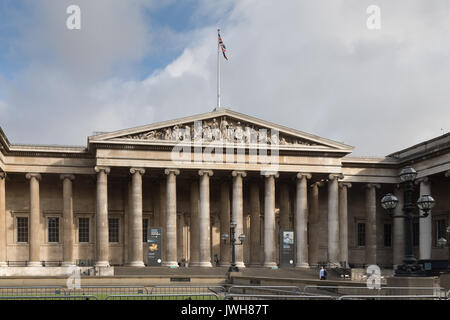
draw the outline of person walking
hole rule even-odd
[[[320,279],[321,280],[326,280],[327,272],[323,266],[322,266],[319,273]]]

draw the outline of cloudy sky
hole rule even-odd
[[[111,131],[211,111],[216,104],[217,27],[221,28],[229,60],[222,60],[222,105],[233,110],[355,146],[354,156],[381,156],[450,131],[450,18],[450,1],[398,0],[279,0],[183,0],[0,0],[0,125],[12,143],[24,143],[86,145],[86,138],[95,131]],[[67,30],[67,7],[73,3],[81,7],[81,30]],[[381,10],[381,28],[373,31],[367,27],[367,7],[376,4]]]

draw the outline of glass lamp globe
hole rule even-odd
[[[399,201],[397,197],[390,193],[386,194],[381,200],[381,205],[384,209],[388,210],[392,210],[395,209]]]
[[[432,196],[428,195],[421,195],[417,201],[417,205],[422,211],[426,212],[433,208],[435,204],[435,201]]]
[[[413,181],[417,175],[417,174],[416,170],[412,167],[410,166],[406,166],[408,167],[404,167],[400,172],[400,179],[404,182],[409,181]]]
[[[244,234],[240,234],[239,237],[240,242],[243,243],[245,240],[246,236]]]
[[[224,234],[222,234],[221,238],[223,241],[227,241],[229,237],[230,236],[226,233]]]
[[[444,238],[439,238],[437,241],[437,243],[438,247],[442,248],[445,247],[446,243],[447,245],[447,240]]]

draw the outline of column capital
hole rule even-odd
[[[364,186],[367,188],[373,188],[380,189],[381,185],[376,183],[368,183]]]
[[[316,187],[322,187],[324,186],[324,182],[322,181],[317,181],[313,183],[309,186],[314,187],[318,186]]]
[[[2,171],[0,171],[0,179],[5,179],[7,175],[6,172]]]
[[[423,177],[415,179],[414,183],[417,185],[421,184],[422,183],[429,183],[430,181],[429,177],[428,176],[424,176],[426,177]]]
[[[26,179],[30,180],[30,179],[34,177],[35,178],[39,181],[42,179],[40,178],[42,178],[40,173],[27,173],[26,175]]]
[[[336,180],[345,178],[343,177],[345,176],[341,173],[332,173],[328,175],[328,179],[331,180]]]
[[[297,173],[296,177],[297,179],[301,179],[305,178],[307,179],[311,179],[312,175],[310,173],[306,173],[300,172],[298,173]]]
[[[175,169],[169,168],[171,169],[165,169],[164,172],[166,175],[170,175],[172,172],[175,176],[180,174],[180,170],[179,169]]]
[[[213,176],[213,171],[211,170],[199,170],[198,173],[200,176],[206,175],[205,174],[209,176]]]
[[[350,188],[352,187],[352,184],[348,182],[339,182],[338,184],[340,188],[345,188],[343,187]]]
[[[75,179],[75,176],[71,174],[60,174],[60,179],[63,180],[67,179],[71,180],[71,181]]]
[[[94,172],[100,173],[98,172],[104,171],[105,174],[109,174],[110,172],[110,167],[100,166],[95,166],[94,170],[96,171]]]
[[[145,173],[145,169],[143,168],[135,168],[133,167],[129,169],[130,173],[133,174],[137,173],[141,175],[141,176]]]
[[[450,177],[450,170],[447,170],[445,173],[445,177]]]
[[[242,178],[246,177],[247,175],[246,171],[232,171],[232,176],[235,177],[239,175],[243,177]]]
[[[275,177],[273,178],[277,178],[279,177],[279,173],[275,171],[262,171],[261,174],[267,178],[273,176]]]

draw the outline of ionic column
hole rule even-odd
[[[265,177],[265,190],[264,231],[264,267],[268,267],[272,268],[277,266],[275,258],[276,247],[275,240],[275,234],[276,230],[275,221],[275,178],[278,178],[278,173],[267,172],[264,173]]]
[[[177,169],[165,169],[165,173],[167,176],[166,185],[166,253],[166,260],[162,265],[169,267],[178,267],[177,256],[177,230],[176,226],[177,222],[176,201],[176,175],[179,175],[180,171]]]
[[[131,204],[129,220],[128,218],[130,251],[128,255],[128,266],[139,267],[144,267],[143,256],[142,222],[143,209],[142,208],[142,176],[146,171],[142,168],[130,168],[130,174],[132,175],[131,182]]]
[[[260,254],[261,243],[260,242],[260,220],[261,210],[260,206],[259,185],[258,181],[252,181],[250,185],[250,241],[250,266],[255,267],[261,265]]]
[[[221,183],[220,194],[220,230],[221,236],[224,234],[228,234],[230,237],[230,195],[229,182],[225,181]],[[221,240],[220,243],[220,265],[226,267],[230,266],[231,258],[231,247],[228,242],[226,243]]]
[[[280,186],[280,204],[279,202],[280,210],[279,216],[280,222],[280,230],[290,230],[291,228],[289,219],[290,211],[290,207],[289,189],[287,183],[281,183]]]
[[[39,182],[41,179],[41,175],[36,173],[27,173],[26,177],[30,182],[30,213],[29,226],[30,230],[29,245],[29,259],[28,266],[42,266],[40,259],[40,205],[39,186]]]
[[[347,190],[351,187],[351,183],[339,183],[339,227],[340,257],[340,261],[344,262],[348,265],[348,215],[347,194]]]
[[[212,267],[211,258],[211,240],[210,236],[211,232],[210,217],[210,184],[209,177],[213,175],[213,171],[209,170],[199,170],[200,180],[200,244],[200,267]]]
[[[330,265],[335,266],[339,265],[339,219],[338,196],[338,180],[343,178],[343,174],[330,174],[328,184],[328,261]]]
[[[74,175],[66,174],[60,175],[60,179],[63,180],[63,236],[63,261],[62,266],[68,267],[70,266],[74,266],[73,249],[74,226],[73,217],[73,205],[72,182],[75,179]]]
[[[246,172],[242,171],[232,171],[233,180],[233,184],[232,211],[232,221],[237,224],[235,231],[236,237],[244,233],[243,230],[243,178],[246,177]],[[236,266],[240,268],[245,267],[243,260],[243,245],[236,245],[235,252]]]
[[[191,182],[190,195],[190,205],[191,209],[190,216],[190,257],[189,266],[200,266],[200,237],[199,232],[200,228],[199,211],[200,202],[199,197],[199,183],[197,179],[195,179]]]
[[[393,218],[393,263],[394,267],[403,264],[403,262],[405,251],[405,218]],[[394,211],[394,216],[399,216],[404,214],[403,210],[404,194],[403,190],[397,185],[394,190],[394,194],[399,201]]]
[[[422,260],[427,259],[431,259],[432,239],[432,221],[431,210],[426,218],[419,218],[419,259]],[[415,180],[415,184],[420,184],[420,196],[425,195],[431,195],[431,182],[428,177],[424,177]],[[423,214],[423,211],[420,211],[421,215]]]
[[[377,261],[376,256],[377,252],[376,233],[376,189],[381,187],[377,184],[370,183],[366,185],[366,265],[375,265]]]
[[[5,188],[6,172],[0,172],[0,267],[4,267],[7,266],[6,243],[7,243],[6,230],[6,207]]]
[[[296,267],[303,268],[309,268],[308,259],[308,214],[307,191],[307,179],[311,179],[311,174],[299,173],[297,175],[296,198],[296,217],[295,221],[296,245]]]
[[[110,168],[106,167],[102,167],[96,166],[95,170],[97,173],[97,187],[96,194],[97,192],[96,203],[96,241],[97,259],[95,263],[95,267],[109,267],[109,243],[108,216],[108,199],[107,180],[107,176],[110,172]]]
[[[316,182],[312,184],[311,183],[310,201],[309,224],[310,222],[309,243],[309,264],[314,265],[318,264],[319,260],[319,255],[320,233],[320,222],[319,199],[319,187],[321,187],[325,184],[322,182]]]

